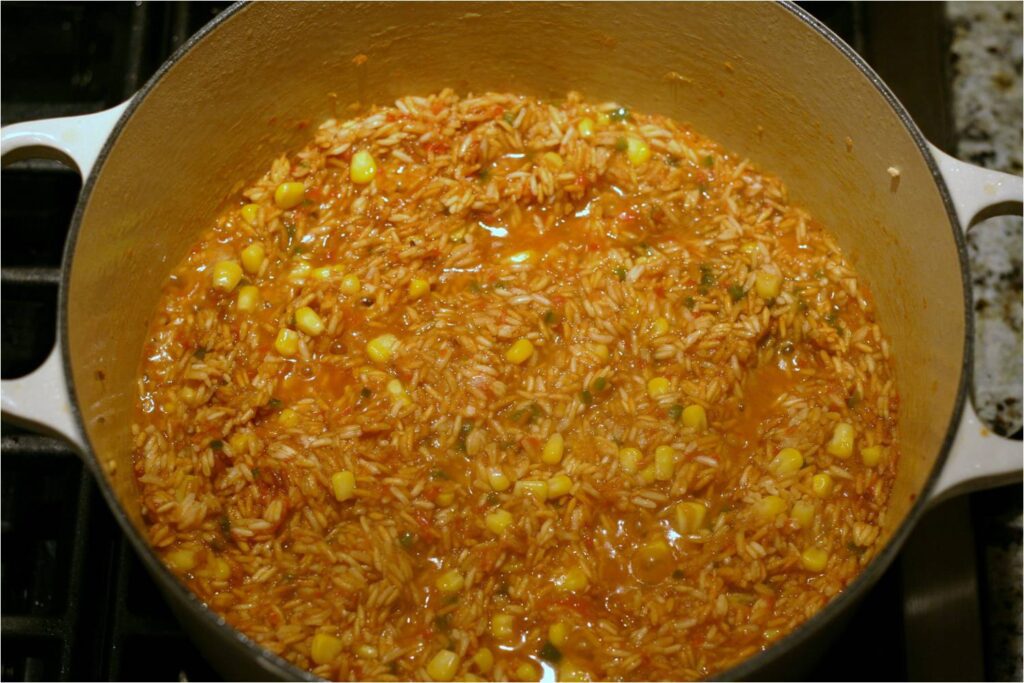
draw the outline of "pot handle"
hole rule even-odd
[[[957,434],[950,450],[948,459],[933,490],[931,502],[934,503],[954,495],[1021,480],[1024,463],[1024,447],[1021,442],[995,434],[982,423],[975,410],[971,399],[966,402]],[[1024,199],[1024,181],[1021,177],[986,169],[957,160],[932,145],[931,150],[951,196],[961,226],[965,232],[985,218],[1000,215],[1021,215],[1021,204]]]
[[[14,150],[25,149],[20,158],[62,156],[72,161],[83,178],[87,178],[112,130],[129,103],[127,101],[113,108],[92,114],[19,123],[0,128],[0,155],[5,157]],[[85,451],[85,440],[77,424],[63,364],[59,331],[55,347],[41,366],[26,376],[11,380],[3,380],[0,386],[0,405],[4,417],[34,430],[54,434],[67,440],[78,450]]]

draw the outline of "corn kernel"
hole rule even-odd
[[[391,360],[398,343],[398,338],[391,334],[383,334],[369,341],[366,346],[366,350],[369,357],[372,361],[378,364],[386,364]]]
[[[598,112],[596,120],[596,124],[600,127],[607,127],[610,123],[610,117],[607,113],[603,112]]]
[[[411,298],[419,298],[428,292],[430,288],[429,284],[426,280],[419,278],[414,278],[410,280],[408,287],[408,293]]]
[[[534,352],[534,347],[530,339],[522,338],[513,343],[510,348],[506,351],[506,357],[509,362],[516,364],[521,364],[530,358]]]
[[[320,281],[324,281],[330,278],[334,271],[330,266],[322,266],[312,270],[311,274],[313,278]]]
[[[515,483],[514,488],[514,492],[518,495],[528,495],[533,497],[540,502],[544,502],[548,496],[548,482],[541,480],[520,480]]]
[[[215,287],[224,291],[229,292],[235,288],[241,279],[242,275],[242,270],[238,263],[234,261],[221,261],[214,265],[212,272],[212,282]]]
[[[431,659],[426,668],[428,674],[433,681],[452,681],[460,664],[458,656],[450,650],[441,650]]]
[[[303,259],[298,259],[288,275],[288,280],[296,284],[303,284],[312,271],[312,265]]]
[[[286,428],[294,428],[298,423],[300,417],[298,412],[290,408],[286,408],[278,414],[277,420],[279,424]]]
[[[664,377],[655,377],[648,381],[647,386],[648,393],[651,398],[656,398],[669,392],[671,387],[670,381]]]
[[[447,507],[451,505],[454,501],[454,493],[449,491],[438,493],[435,502],[441,507]]]
[[[573,568],[567,571],[555,579],[556,586],[562,590],[568,592],[577,592],[583,590],[588,586],[589,580],[586,574],[581,569]]]
[[[610,352],[608,346],[604,344],[595,344],[591,347],[591,351],[602,361],[607,361],[610,356]]]
[[[663,317],[659,317],[654,322],[652,326],[652,330],[655,336],[660,336],[665,334],[670,330],[670,325],[667,319]]]
[[[674,507],[671,521],[674,528],[681,535],[690,535],[698,532],[702,527],[706,518],[707,512],[707,508],[703,503],[694,501],[687,501],[679,503]]]
[[[706,412],[703,406],[697,404],[693,404],[686,407],[682,413],[682,421],[684,426],[699,432],[704,432],[708,427]]]
[[[758,295],[765,299],[773,299],[780,295],[782,279],[780,275],[763,271],[759,271],[755,277],[755,289]]]
[[[826,473],[818,473],[813,476],[811,481],[813,493],[820,498],[825,498],[831,495],[834,487],[834,482],[832,477]]]
[[[861,457],[863,464],[869,467],[875,467],[881,461],[883,453],[880,446],[874,445],[876,446],[869,446],[861,449]]]
[[[299,344],[299,340],[298,335],[295,331],[288,328],[281,328],[273,345],[280,355],[285,356],[293,356],[298,352]]]
[[[589,117],[583,117],[577,125],[578,132],[584,139],[593,136],[595,129],[595,121]]]
[[[248,285],[239,289],[236,304],[237,309],[244,312],[252,312],[257,308],[260,302],[260,291],[256,286]]]
[[[366,150],[361,150],[352,155],[350,166],[350,177],[352,181],[357,184],[366,184],[373,180],[377,172],[377,163],[373,156]]]
[[[302,307],[295,311],[295,323],[297,328],[303,332],[311,336],[318,336],[325,330],[325,324],[319,315],[309,307]]]
[[[340,291],[345,294],[350,295],[358,294],[361,290],[361,284],[357,275],[349,274],[343,277],[339,287]]]
[[[758,243],[753,241],[749,241],[744,243],[741,247],[741,252],[749,256],[755,254],[758,250]]]
[[[438,577],[435,583],[436,587],[442,592],[451,594],[459,592],[464,586],[464,578],[458,571],[453,569],[446,572]]]
[[[342,502],[349,500],[354,496],[356,485],[354,474],[348,470],[343,470],[333,474],[331,479],[332,491],[336,500]]]
[[[802,553],[801,558],[803,566],[808,570],[814,572],[820,572],[824,570],[827,565],[829,557],[827,552],[820,548],[812,547],[807,549]]]
[[[813,522],[815,514],[814,506],[809,503],[803,501],[799,501],[792,507],[791,516],[800,528],[809,528]]]
[[[661,481],[667,481],[672,478],[675,470],[675,464],[676,452],[671,446],[661,445],[656,448],[654,455],[655,479]]]
[[[637,472],[642,455],[639,449],[631,447],[627,447],[619,450],[619,464],[623,471],[629,474],[633,474]]]
[[[249,225],[254,226],[257,224],[259,215],[259,205],[252,203],[250,203],[243,206],[240,212],[242,217]]]
[[[627,157],[630,163],[634,166],[640,166],[646,163],[651,157],[651,151],[646,141],[641,138],[630,135],[627,139]]]
[[[494,663],[494,658],[490,649],[486,648],[481,648],[472,656],[472,661],[481,673],[485,674],[489,673]]]
[[[198,394],[194,388],[190,386],[185,386],[180,390],[179,395],[182,401],[189,405],[197,405],[198,401]]]
[[[229,445],[233,454],[238,455],[248,451],[250,443],[252,443],[255,439],[254,435],[249,432],[234,432],[228,440]]]
[[[563,622],[558,622],[551,625],[548,630],[548,639],[554,646],[559,648],[563,647],[567,639],[568,633],[568,626]]]
[[[645,484],[650,484],[654,482],[656,478],[655,473],[655,468],[654,464],[650,464],[639,472],[640,480]]]
[[[830,454],[843,458],[849,457],[853,453],[855,434],[854,429],[851,424],[841,422],[836,425],[832,438],[826,449]]]
[[[560,497],[569,493],[572,487],[572,479],[566,475],[557,475],[547,480],[548,497],[553,499]]]
[[[543,448],[541,458],[544,463],[553,465],[561,462],[564,451],[564,439],[561,433],[556,432],[549,437]]]
[[[390,379],[386,386],[386,390],[395,402],[405,405],[411,403],[411,399],[408,392],[399,379]]]
[[[756,505],[756,510],[759,516],[767,520],[772,521],[786,510],[787,506],[785,500],[778,496],[774,495],[768,495],[761,499]]]
[[[531,663],[527,662],[522,662],[516,669],[516,679],[523,682],[540,681],[540,674],[535,666]]]
[[[506,261],[512,264],[520,264],[533,262],[537,256],[536,252],[530,249],[514,253],[506,257]]]
[[[496,535],[502,535],[512,524],[514,520],[511,514],[507,510],[498,509],[485,515],[485,524],[490,531]]]
[[[551,151],[544,153],[542,158],[544,163],[548,166],[556,170],[561,169],[564,165],[564,159],[556,152]]]
[[[241,253],[241,260],[245,271],[251,274],[256,274],[260,269],[265,259],[265,247],[259,242],[254,242],[243,249]]]
[[[197,561],[195,550],[184,548],[180,548],[168,552],[165,556],[165,562],[178,571],[190,571],[195,568]]]
[[[794,448],[783,448],[775,457],[769,465],[769,469],[778,476],[784,476],[792,474],[796,472],[803,466],[804,460],[800,451]]]
[[[209,574],[212,579],[220,581],[225,581],[229,579],[231,575],[231,566],[227,561],[221,558],[214,558],[209,567]]]
[[[512,615],[500,613],[491,617],[490,628],[491,635],[500,640],[510,640],[514,634],[514,621]]]
[[[492,490],[499,492],[507,490],[511,485],[509,478],[504,474],[500,468],[495,468],[488,472],[488,482]]]
[[[590,673],[573,662],[564,659],[559,665],[557,679],[561,681],[574,683],[591,681],[592,678]]]
[[[274,195],[275,202],[278,207],[284,210],[292,209],[302,203],[304,199],[305,188],[303,182],[286,182],[279,185],[276,189]]]
[[[365,644],[356,647],[356,653],[360,658],[367,659],[374,659],[378,657],[379,653],[376,647]]]
[[[314,662],[319,665],[327,664],[333,661],[341,652],[343,648],[343,643],[339,638],[323,633],[318,633],[313,636],[311,647],[311,656]]]

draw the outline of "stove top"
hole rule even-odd
[[[2,448],[2,680],[216,680],[217,676],[181,631],[143,568],[121,536],[89,474],[62,441],[30,434],[4,421]],[[986,652],[993,650],[984,635],[980,591],[992,589],[984,579],[979,585],[970,499],[961,497],[928,515],[895,564],[863,601],[834,647],[824,653],[810,677],[820,680],[976,679],[986,677]],[[2,70],[0,119],[4,125],[28,119],[87,113],[111,107],[135,92],[179,45],[225,7],[228,3],[4,3],[2,7]],[[2,170],[0,278],[2,288],[0,372],[4,378],[21,376],[41,364],[53,344],[61,252],[81,183],[76,173],[53,161],[14,162]],[[948,33],[941,3],[836,3],[803,3],[867,59],[895,91],[933,142],[949,150],[954,142],[949,106]],[[936,539],[941,539],[944,561],[936,564]]]

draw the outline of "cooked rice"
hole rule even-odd
[[[152,544],[200,598],[263,646],[324,677],[338,679],[425,679],[435,653],[455,652],[457,677],[522,678],[554,668],[562,678],[663,680],[706,677],[757,652],[824,607],[872,558],[895,469],[897,397],[887,341],[876,323],[870,295],[823,227],[788,200],[782,183],[675,121],[585,102],[574,93],[559,105],[508,94],[459,97],[448,91],[429,97],[409,97],[350,121],[326,120],[308,147],[278,161],[202,237],[170,278],[154,318],[140,373],[135,465]],[[236,310],[236,295],[211,287],[210,267],[260,240],[267,257],[251,280],[265,302],[252,314]],[[294,358],[281,357],[273,341],[303,305],[318,311],[326,330],[317,337],[301,334]],[[488,484],[496,467],[512,482],[570,476],[571,494],[543,501]],[[671,526],[677,502],[705,504],[703,528],[683,534]],[[350,181],[349,162],[357,149],[370,151],[380,169],[369,185]],[[806,463],[795,475],[776,476],[768,464],[786,446],[800,450]],[[400,339],[390,363],[370,363],[365,344],[385,332]],[[305,184],[305,202],[288,211],[275,206],[275,188],[294,179]],[[857,444],[848,458],[825,449],[840,421],[854,426]],[[652,479],[653,452],[664,444],[676,449],[669,480]],[[340,266],[325,279],[288,280],[298,262]],[[355,498],[338,502],[331,476],[345,469],[355,474]],[[565,436],[564,458],[555,466],[540,459],[546,440],[556,431]],[[340,649],[318,665],[310,653],[315,633],[331,635]],[[485,515],[498,508],[511,512],[514,524],[500,537],[485,527]],[[504,643],[490,633],[492,615],[512,614],[514,637]],[[781,293],[767,299],[756,290],[758,272],[782,276]],[[450,598],[434,587],[439,575],[458,569],[464,586]],[[684,426],[681,411],[692,404],[706,408],[707,431]],[[519,366],[505,356],[519,339],[530,339],[536,352]],[[570,569],[583,570],[587,587],[567,592],[555,580]],[[826,499],[812,493],[811,477],[828,471],[836,488]],[[625,446],[641,450],[640,472],[626,473],[618,452]],[[652,157],[633,165],[626,136],[645,139]],[[801,554],[810,547],[828,553],[824,571],[806,568]],[[795,502],[814,506],[813,523],[805,529],[790,516]],[[783,499],[785,511],[767,517],[759,512],[769,494]],[[660,539],[670,550],[642,567],[641,554]],[[556,621],[568,626],[567,641],[544,646]],[[666,393],[651,399],[647,382],[656,376],[669,380]],[[875,467],[861,461],[864,448],[879,445],[884,455]],[[342,294],[342,273],[358,275],[361,292]],[[428,294],[410,299],[412,278],[428,280]],[[250,202],[260,207],[253,225],[239,213]],[[473,658],[483,647],[493,653],[493,669]],[[579,132],[584,116],[595,121],[592,137]],[[386,388],[397,377],[405,398]],[[508,256],[530,249],[522,264]]]

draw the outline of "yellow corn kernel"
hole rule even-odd
[[[336,500],[342,502],[349,500],[354,496],[356,485],[356,481],[353,473],[347,469],[333,474],[331,479],[332,491]]]
[[[595,344],[591,347],[591,351],[602,361],[607,361],[610,356],[610,352],[608,346],[604,344]]]
[[[330,278],[334,272],[330,266],[324,266],[313,269],[311,272],[313,278],[320,281],[324,281]]]
[[[749,256],[755,254],[758,250],[758,243],[753,241],[749,241],[744,243],[741,247],[741,252]]]
[[[458,656],[452,650],[441,650],[435,654],[426,667],[428,675],[435,681],[452,681],[458,669],[460,662]]]
[[[390,361],[398,344],[398,338],[391,334],[383,334],[369,341],[366,346],[367,354],[372,361],[378,364],[386,364]]]
[[[834,430],[832,438],[826,449],[830,454],[843,458],[849,457],[853,452],[855,436],[854,428],[850,424],[841,422],[837,424]]]
[[[297,261],[288,275],[288,280],[293,283],[300,284],[304,283],[306,279],[312,272],[312,265],[303,259],[298,259]]]
[[[548,639],[551,644],[559,648],[563,647],[567,639],[568,633],[568,626],[563,622],[558,622],[551,625],[548,630]]]
[[[233,454],[237,455],[248,451],[250,445],[255,439],[254,435],[249,432],[234,432],[228,440],[229,445]]]
[[[302,307],[295,311],[295,323],[297,328],[303,332],[311,336],[317,336],[323,332],[325,328],[325,324],[319,315],[309,307]]]
[[[507,490],[512,485],[509,479],[500,468],[495,468],[488,472],[488,482],[492,490],[499,492]]]
[[[576,592],[581,591],[587,588],[589,580],[586,574],[581,569],[573,568],[567,571],[555,579],[556,586],[562,590],[568,592]]]
[[[658,376],[648,381],[647,386],[648,395],[652,398],[656,398],[665,394],[670,391],[671,387],[670,381],[667,378]]]
[[[863,464],[869,467],[875,467],[881,461],[883,453],[880,446],[875,445],[862,448],[860,452]]]
[[[343,277],[339,287],[340,291],[345,294],[350,295],[358,294],[361,290],[361,284],[357,275],[349,274]]]
[[[577,129],[582,138],[589,138],[595,133],[595,123],[593,119],[589,117],[584,117],[577,125]]]
[[[530,358],[534,352],[534,347],[530,339],[522,338],[513,343],[510,348],[506,351],[506,357],[509,362],[516,364],[521,364]]]
[[[366,184],[373,180],[377,172],[377,163],[373,156],[366,150],[361,150],[352,155],[350,166],[350,177],[352,181],[357,184]]]
[[[303,182],[286,182],[279,185],[275,190],[274,197],[276,205],[283,210],[291,209],[301,204],[304,199],[305,188]]]
[[[779,515],[786,511],[787,505],[785,500],[778,496],[774,495],[768,495],[758,501],[755,507],[758,515],[767,520],[773,520]]]
[[[561,433],[556,432],[549,437],[543,448],[541,458],[544,463],[553,465],[561,462],[564,451],[564,439]]]
[[[237,309],[244,312],[252,312],[257,308],[260,302],[260,291],[256,286],[248,285],[239,289],[236,304]]]
[[[229,292],[235,288],[241,279],[242,275],[242,270],[238,263],[234,261],[221,261],[214,265],[212,272],[212,282],[215,287],[224,291]]]
[[[639,449],[631,447],[627,447],[619,450],[619,464],[623,471],[629,474],[633,474],[637,472],[642,455]]]
[[[813,522],[815,514],[814,506],[809,503],[803,501],[799,501],[794,504],[790,515],[800,528],[809,528]]]
[[[179,571],[190,571],[195,568],[197,561],[195,550],[184,548],[180,548],[168,552],[165,556],[165,562],[173,568]]]
[[[179,391],[179,396],[187,405],[196,405],[198,401],[198,395],[195,389],[190,386],[185,386]]]
[[[755,288],[758,295],[765,299],[773,299],[780,295],[782,279],[780,275],[763,271],[759,271],[755,277]]]
[[[684,426],[699,432],[704,432],[707,428],[708,424],[707,419],[706,412],[703,406],[697,404],[693,404],[686,407],[682,413],[682,421]]]
[[[655,479],[661,481],[667,481],[672,478],[675,470],[675,464],[676,452],[671,446],[661,445],[656,448],[654,455]]]
[[[484,674],[489,673],[494,663],[494,658],[491,650],[485,647],[486,648],[481,648],[473,655],[472,660],[479,671]]]
[[[447,491],[438,494],[435,501],[440,507],[447,507],[451,505],[454,501],[454,492]]]
[[[679,503],[674,507],[671,521],[674,528],[680,535],[690,535],[696,533],[703,527],[707,512],[707,508],[703,503],[694,501],[688,501]]]
[[[250,203],[243,206],[240,211],[242,217],[249,225],[254,226],[257,224],[259,215],[259,205],[252,203]]]
[[[365,644],[356,647],[356,653],[360,658],[367,659],[375,659],[379,653],[376,647]]]
[[[540,674],[535,666],[529,662],[523,662],[515,670],[517,680],[523,682],[540,681]]]
[[[241,261],[245,271],[251,274],[256,274],[260,269],[265,259],[265,247],[259,242],[254,242],[243,249],[241,253]]]
[[[811,481],[813,493],[820,498],[825,498],[831,495],[834,487],[834,482],[832,477],[826,473],[818,473],[813,476]]]
[[[339,638],[323,633],[318,633],[313,636],[311,647],[311,656],[314,662],[319,665],[327,664],[333,661],[341,652],[343,648],[343,643]]]
[[[544,152],[542,159],[546,165],[556,170],[561,169],[564,165],[564,159],[556,152],[550,151],[545,153]]]
[[[498,509],[485,515],[485,524],[490,531],[496,535],[502,535],[512,524],[514,520],[511,514],[507,510]]]
[[[547,481],[539,480],[520,480],[515,483],[514,488],[514,492],[518,495],[529,495],[541,502],[545,501],[548,496],[548,485]]]
[[[803,466],[804,460],[800,451],[794,448],[783,448],[769,464],[769,469],[778,476],[784,476],[792,474],[796,472]]]
[[[610,123],[610,117],[607,113],[603,112],[599,112],[597,115],[596,122],[599,127],[607,127]]]
[[[646,163],[651,157],[651,151],[646,141],[641,138],[630,135],[627,139],[627,157],[630,163],[634,166],[640,166]]]
[[[569,493],[572,487],[572,479],[566,475],[557,475],[547,480],[548,497],[553,499],[560,497]]]
[[[396,379],[392,379],[387,382],[386,389],[388,393],[396,403],[407,404],[411,402],[411,399],[408,392],[404,387],[400,380]]]
[[[275,348],[281,356],[293,356],[298,352],[299,344],[299,340],[298,335],[295,331],[288,328],[281,328],[274,343]]]
[[[820,572],[824,570],[827,564],[829,557],[828,553],[822,548],[812,547],[805,550],[801,556],[801,560],[804,567],[808,570],[814,572]]]
[[[464,586],[464,578],[458,571],[453,569],[446,572],[438,577],[435,583],[436,587],[442,592],[451,594],[459,592]]]
[[[506,261],[512,264],[520,264],[533,262],[536,258],[537,255],[535,251],[530,249],[514,253],[506,257]]]
[[[298,412],[290,408],[286,408],[278,414],[277,420],[279,424],[286,428],[292,428],[297,425],[300,417]]]
[[[511,640],[514,634],[514,620],[512,615],[500,613],[492,616],[490,624],[490,631],[492,636],[500,640]]]
[[[652,330],[655,336],[660,336],[665,334],[669,331],[670,327],[669,321],[663,317],[659,317],[654,322],[652,326]]]
[[[426,280],[419,278],[414,278],[410,280],[408,287],[408,293],[411,298],[419,298],[428,292],[430,288],[429,284]]]
[[[592,680],[591,674],[586,670],[580,667],[573,662],[564,659],[559,665],[557,679],[559,681],[574,683],[581,682],[587,682]]]
[[[650,484],[654,482],[656,478],[655,473],[655,468],[654,464],[650,464],[639,472],[640,480],[645,484]]]
[[[227,561],[221,558],[214,558],[209,567],[209,574],[212,579],[220,581],[225,581],[229,579],[231,575],[231,566]]]

